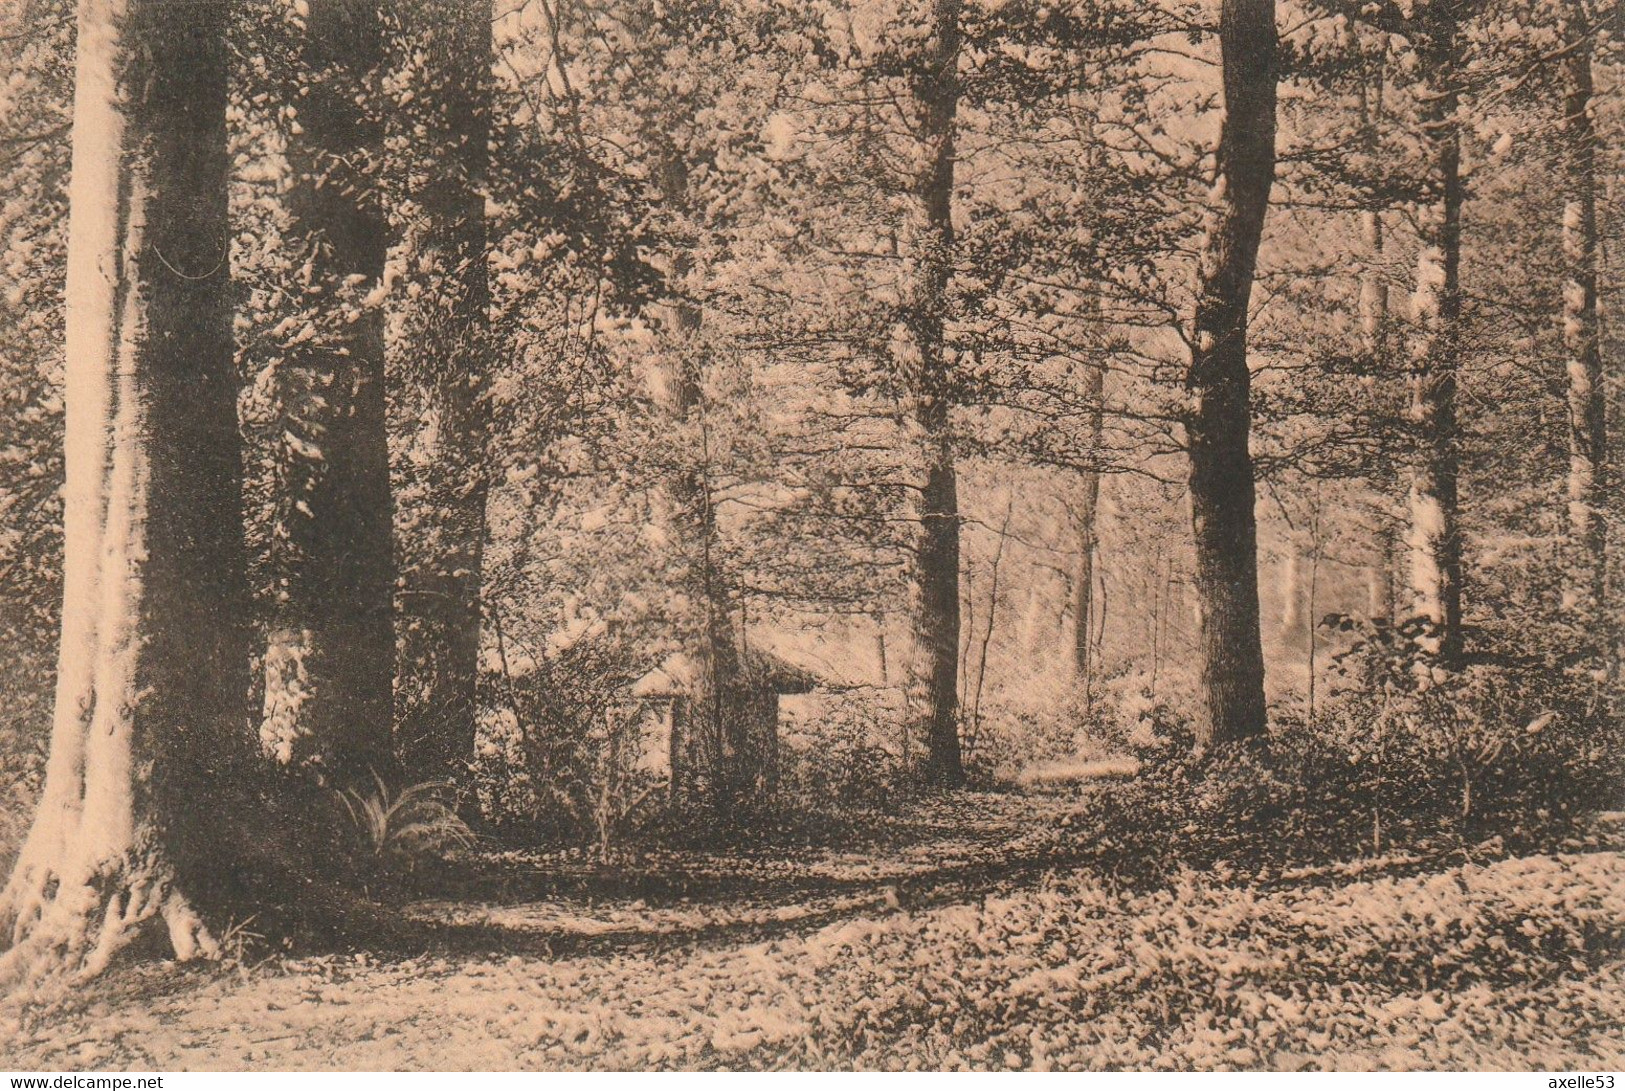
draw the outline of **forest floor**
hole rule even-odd
[[[1625,1067],[1625,848],[1614,827],[1543,854],[1508,857],[1483,847],[1422,859],[1400,857],[1293,869],[1225,861],[1165,873],[1155,882],[1125,882],[1101,838],[1078,828],[1078,795],[1059,793],[961,793],[913,803],[900,818],[805,825],[772,831],[756,849],[669,850],[610,867],[572,858],[504,854],[453,901],[416,901],[405,908],[438,938],[421,950],[280,957],[220,969],[133,965],[53,1003],[0,1006],[0,1071],[773,1068],[1560,1069]]]

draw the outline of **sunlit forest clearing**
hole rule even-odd
[[[1615,0],[600,0],[6,0],[0,22],[0,875],[0,1068],[31,1069],[1612,1069],[1625,1046],[1625,737],[1618,586],[1623,12]]]

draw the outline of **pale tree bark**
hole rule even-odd
[[[1249,444],[1251,417],[1247,341],[1248,312],[1258,250],[1274,177],[1276,116],[1276,26],[1273,0],[1224,0],[1220,17],[1225,114],[1218,150],[1218,175],[1201,263],[1187,387],[1193,403],[1186,419],[1195,556],[1195,585],[1201,613],[1199,746],[1209,746],[1261,733],[1265,725],[1264,676],[1259,617],[1254,473]]]
[[[1368,209],[1360,215],[1362,241],[1365,245],[1367,265],[1362,275],[1359,305],[1363,346],[1374,371],[1385,355],[1385,332],[1388,320],[1389,298],[1387,279],[1381,265],[1385,247],[1383,224],[1380,212]]]
[[[1374,388],[1377,375],[1383,372],[1388,358],[1389,297],[1387,278],[1381,264],[1386,246],[1382,215],[1376,210],[1367,210],[1361,213],[1362,236],[1366,252],[1366,266],[1361,279],[1360,309],[1362,346],[1368,361],[1367,383]],[[1394,534],[1385,516],[1380,516],[1380,525],[1377,529],[1374,561],[1366,570],[1368,617],[1373,620],[1390,620],[1395,548]]]
[[[310,372],[326,396],[311,411],[314,419],[295,422],[304,442],[283,453],[285,509],[272,554],[278,577],[273,621],[265,656],[265,696],[260,738],[267,753],[282,764],[306,768],[328,783],[348,783],[390,769],[394,648],[391,501],[385,403],[383,310],[369,305],[354,319],[303,351],[295,362]],[[382,152],[382,128],[357,101],[367,76],[383,58],[383,32],[372,0],[310,0],[301,59],[309,92],[298,99],[300,133],[288,149],[299,180],[287,198],[306,241],[316,247],[312,262],[322,283],[332,285],[354,278],[366,294],[383,279],[389,231],[366,171]]]
[[[914,510],[918,531],[908,561],[910,592],[910,648],[906,663],[907,730],[925,741],[925,778],[948,787],[964,781],[959,731],[958,654],[960,639],[960,522],[955,458],[949,434],[949,370],[944,341],[947,300],[954,244],[952,209],[955,168],[955,128],[959,96],[960,0],[933,0],[926,53],[913,87],[927,163],[915,186],[917,217],[909,237],[907,294],[894,340],[894,357],[911,403],[912,446],[920,461],[923,479]]]
[[[727,582],[723,573],[714,499],[709,435],[705,418],[703,311],[699,305],[685,299],[671,307],[668,362],[661,377],[663,409],[676,435],[684,438],[674,468],[662,487],[667,523],[681,557],[685,590],[696,611],[682,620],[683,644],[694,665],[685,719],[674,728],[673,796],[682,802],[725,810],[759,795],[769,770],[754,767],[751,757],[767,751],[748,735],[762,724],[754,717]],[[680,152],[672,148],[661,167],[659,179],[663,196],[679,214],[689,214],[689,172]],[[673,262],[673,278],[683,292],[694,268],[690,255],[680,253]]]
[[[1368,381],[1372,382],[1385,358],[1389,309],[1389,284],[1383,261],[1386,241],[1381,207],[1370,207],[1361,211],[1359,219],[1365,260],[1360,279],[1359,310],[1362,346],[1368,362]],[[1386,80],[1387,35],[1382,35],[1382,46],[1365,55],[1366,72],[1361,84],[1360,113],[1361,140],[1368,155],[1375,157],[1379,152]],[[1363,53],[1356,21],[1350,20],[1346,26],[1349,52]]]
[[[1289,644],[1298,640],[1301,636],[1303,623],[1303,592],[1299,550],[1296,543],[1290,536],[1283,547],[1280,581],[1282,597],[1280,620],[1280,634],[1282,641]]]
[[[663,485],[668,525],[681,556],[685,589],[696,608],[692,617],[681,619],[684,648],[695,666],[688,693],[688,712],[673,745],[682,760],[674,760],[672,794],[680,801],[724,810],[757,794],[759,776],[768,771],[750,768],[746,757],[757,750],[745,735],[751,727],[739,639],[732,620],[726,583],[722,572],[702,401],[701,370],[696,354],[699,320],[698,309],[683,307],[677,329],[688,336],[677,346],[675,362],[668,376],[666,408],[677,428],[697,439],[699,449],[679,453],[683,463]]]
[[[1394,553],[1395,547],[1394,536],[1386,521],[1375,530],[1376,544],[1376,561],[1366,569],[1367,601],[1367,615],[1372,620],[1390,620],[1392,615]]]
[[[1457,377],[1459,361],[1461,214],[1464,192],[1461,178],[1457,24],[1454,0],[1433,0],[1420,12],[1416,43],[1424,77],[1418,93],[1421,137],[1429,170],[1428,197],[1418,215],[1420,242],[1412,314],[1416,334],[1411,350],[1412,421],[1416,429],[1416,454],[1411,475],[1409,545],[1413,614],[1428,624],[1420,645],[1443,666],[1450,667],[1461,657],[1462,566],[1458,508],[1459,440],[1457,417]]]
[[[1581,623],[1600,622],[1605,595],[1607,541],[1606,500],[1608,484],[1606,410],[1598,320],[1598,233],[1596,156],[1597,136],[1592,115],[1594,86],[1589,26],[1581,0],[1563,0],[1563,36],[1566,48],[1561,64],[1563,85],[1562,172],[1564,206],[1562,232],[1564,271],[1562,329],[1568,384],[1569,432],[1568,513],[1572,560],[1564,604]]]
[[[411,537],[422,545],[400,557],[400,660],[396,715],[397,747],[411,780],[422,781],[453,776],[465,770],[474,753],[490,423],[487,389],[491,360],[485,197],[489,154],[492,36],[489,0],[427,0],[401,9],[424,82],[433,89],[428,147],[446,152],[415,161],[407,182],[406,259],[414,276],[429,289],[405,304],[402,340],[390,348],[426,408],[415,439],[426,461],[425,486],[412,515]]]
[[[206,923],[233,894],[238,874],[226,832],[243,812],[229,797],[249,739],[241,448],[238,435],[228,267],[226,114],[228,5],[221,0],[82,0],[79,10],[67,299],[67,390],[64,593],[58,680],[45,787],[36,820],[0,899],[1,980],[54,971],[94,973],[139,936],[155,931],[180,960],[215,951],[219,934]]]
[[[1382,207],[1370,207],[1360,213],[1361,237],[1364,249],[1364,262],[1360,282],[1359,311],[1362,351],[1365,357],[1364,386],[1375,390],[1379,376],[1387,374],[1390,348],[1390,288],[1385,262],[1387,241]],[[1380,46],[1366,55],[1369,69],[1362,84],[1361,101],[1362,139],[1369,154],[1374,157],[1379,154],[1388,58],[1388,35],[1382,34]],[[1395,550],[1394,534],[1386,518],[1380,518],[1374,562],[1366,571],[1368,617],[1373,620],[1390,620]],[[1350,20],[1348,31],[1351,51],[1362,49],[1356,23]],[[1379,483],[1385,496],[1389,491]]]

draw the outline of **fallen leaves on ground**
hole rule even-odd
[[[1429,874],[1308,881],[1262,889],[1187,870],[1162,889],[1116,889],[1110,875],[1078,870],[1017,878],[992,891],[916,905],[884,886],[879,896],[838,893],[815,905],[745,906],[733,917],[725,904],[429,905],[422,910],[498,927],[515,940],[572,933],[589,941],[569,954],[428,955],[382,962],[368,953],[279,961],[235,974],[198,975],[158,992],[113,988],[60,1009],[5,1012],[0,1067],[16,1069],[176,1069],[1113,1068],[1148,1069],[1305,1068],[1617,1068],[1625,1064],[1625,853],[1602,851],[1461,864]],[[642,941],[592,947],[610,934]]]

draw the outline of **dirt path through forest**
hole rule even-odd
[[[660,898],[566,896],[418,903],[412,914],[446,926],[453,943],[407,957],[361,953],[275,961],[236,971],[127,970],[65,1005],[0,1014],[0,1070],[894,1067],[903,1056],[924,1067],[1621,1067],[1625,1037],[1625,853],[1605,851],[1440,866],[1413,874],[1306,872],[1266,890],[1187,872],[1163,890],[1119,890],[1108,876],[1063,865],[1043,869],[1011,846],[975,839],[933,872],[908,851],[839,861],[814,848],[729,893],[722,872],[751,873],[747,862],[693,859],[697,893]],[[1068,807],[1064,798],[1012,803],[992,823]]]

